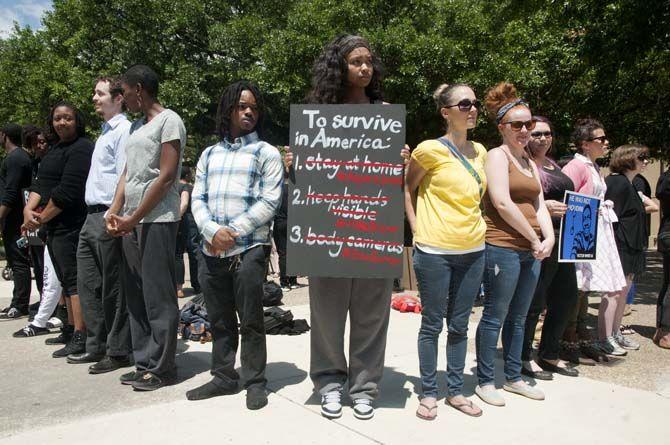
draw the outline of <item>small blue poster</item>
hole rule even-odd
[[[558,262],[587,262],[596,260],[596,250],[600,199],[592,196],[566,191],[564,201],[567,206],[567,211],[561,221],[558,258]]]

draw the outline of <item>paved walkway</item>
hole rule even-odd
[[[243,443],[344,443],[348,444],[383,443],[408,444],[441,442],[479,444],[545,443],[554,444],[621,444],[668,443],[667,431],[663,426],[670,411],[670,391],[647,391],[582,377],[576,379],[558,376],[554,381],[538,383],[546,395],[546,401],[539,402],[504,393],[508,406],[501,408],[487,406],[472,394],[475,384],[473,354],[468,355],[464,392],[485,410],[481,418],[470,418],[441,403],[434,423],[415,418],[418,366],[415,346],[420,317],[392,311],[385,372],[378,412],[372,421],[358,421],[347,407],[341,420],[329,421],[319,415],[318,398],[312,395],[312,386],[307,374],[309,367],[309,335],[268,337],[269,406],[253,413],[245,408],[244,393],[197,402],[186,401],[185,391],[207,381],[211,345],[180,341],[178,354],[179,384],[150,393],[137,393],[117,382],[121,371],[95,376],[87,374],[85,365],[72,365],[50,357],[53,348],[43,345],[44,338],[14,339],[10,334],[26,323],[26,319],[1,322],[0,378],[0,444],[118,444],[122,442],[148,444]],[[0,305],[8,302],[12,283],[0,282]],[[308,318],[308,305],[289,306],[296,318]],[[304,288],[293,292],[289,301],[304,301]],[[440,353],[440,369],[444,369],[445,353]],[[444,335],[439,350],[444,351]],[[439,377],[444,384],[444,370]]]

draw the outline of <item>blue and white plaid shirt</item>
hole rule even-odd
[[[270,224],[280,203],[283,178],[283,166],[280,153],[275,147],[259,139],[258,134],[254,132],[235,139],[234,143],[230,143],[227,139],[205,149],[198,162],[191,206],[193,215],[199,230],[205,240],[210,244],[217,231],[223,227],[227,227],[239,233],[234,247],[220,254],[220,258],[239,254],[257,245],[270,244]],[[204,253],[211,256],[210,252],[203,248]]]

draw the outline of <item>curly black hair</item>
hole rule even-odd
[[[348,65],[346,61],[346,56],[355,49],[361,47],[367,48],[372,55],[373,74],[370,82],[365,91],[367,96],[373,101],[383,101],[382,87],[381,86],[384,73],[384,69],[380,59],[371,48],[369,43],[364,37],[348,34],[341,34],[328,44],[320,55],[315,61],[312,71],[312,89],[307,96],[306,101],[313,104],[338,104],[343,103],[346,94]]]
[[[223,93],[218,106],[216,122],[216,132],[222,140],[228,136],[230,132],[230,118],[233,111],[238,105],[241,95],[244,90],[248,90],[254,95],[258,112],[258,117],[254,131],[261,137],[265,110],[263,99],[259,89],[256,84],[247,80],[240,80],[226,87]]]
[[[75,114],[76,133],[78,137],[86,137],[86,132],[85,123],[83,115],[76,107],[69,102],[65,101],[59,101],[50,110],[47,120],[47,127],[48,133],[46,136],[47,140],[58,142],[60,138],[56,132],[53,123],[53,119],[55,110],[60,107],[67,107]]]

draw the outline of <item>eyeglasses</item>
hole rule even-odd
[[[649,155],[645,154],[642,154],[637,157],[638,160],[642,162],[649,162],[650,158]]]
[[[481,101],[477,100],[472,101],[468,99],[464,99],[457,103],[457,104],[445,106],[444,108],[449,108],[458,107],[460,112],[468,112],[472,109],[473,105],[477,110],[479,110],[481,106]]]
[[[549,138],[552,137],[552,132],[550,131],[545,131],[543,132],[539,131],[535,131],[531,133],[531,137],[538,139],[542,137],[543,135],[545,138]]]
[[[606,143],[604,142],[608,139],[607,138],[606,136],[600,136],[598,137],[594,137],[587,140],[590,141],[596,141],[596,140],[600,142],[601,143]]]
[[[517,132],[521,130],[524,126],[528,131],[532,131],[535,127],[537,122],[536,120],[532,120],[528,121],[515,121],[501,122],[501,124],[509,124],[512,131]]]

